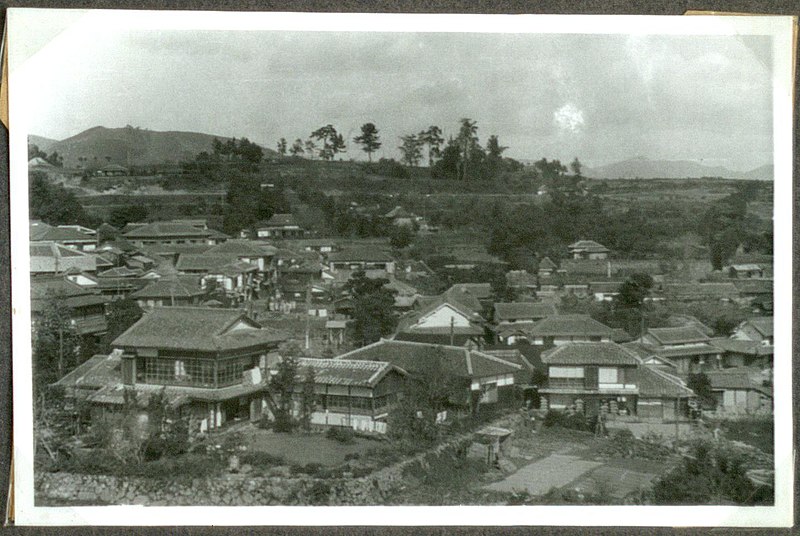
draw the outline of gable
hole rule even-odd
[[[250,330],[259,329],[259,326],[253,322],[245,318],[243,318],[238,320],[224,331],[225,334],[237,331]]]
[[[448,304],[442,304],[434,310],[421,317],[413,326],[418,328],[441,327],[451,327],[451,320],[454,327],[469,327],[471,324],[469,318]]]

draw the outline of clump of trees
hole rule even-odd
[[[28,144],[28,160],[36,158],[41,158],[50,164],[56,167],[63,167],[63,157],[56,151],[48,155],[48,154],[40,149],[38,145],[34,144]]]
[[[223,232],[234,236],[244,229],[250,229],[258,222],[269,218],[275,213],[282,213],[289,212],[290,205],[284,194],[282,183],[274,179],[272,188],[262,188],[263,177],[234,171],[230,171],[229,176],[225,206],[223,212]]]
[[[342,290],[353,299],[353,317],[348,323],[349,339],[357,346],[366,346],[392,333],[397,325],[398,319],[393,309],[395,292],[385,287],[389,280],[381,278],[370,279],[362,269],[355,272],[344,286]]]
[[[320,158],[326,161],[331,161],[338,154],[346,151],[346,144],[342,135],[336,129],[333,125],[328,124],[312,132],[310,138],[318,141],[321,145],[319,152]]]
[[[226,172],[235,171],[247,173],[257,172],[264,155],[263,148],[244,137],[239,139],[233,138],[223,141],[216,138],[212,141],[212,153],[204,151],[198,154],[193,161],[182,163],[183,175],[190,177],[193,182],[199,184],[217,184],[226,180]]]
[[[42,221],[51,225],[76,224],[93,227],[98,223],[96,219],[87,214],[74,193],[60,185],[51,183],[47,178],[46,174],[39,172],[30,173],[29,202],[30,218]]]

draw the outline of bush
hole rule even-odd
[[[360,458],[360,454],[356,452],[354,453],[349,453],[344,456],[344,461],[358,460]]]
[[[585,416],[577,413],[573,414],[568,414],[555,410],[549,410],[545,415],[543,422],[543,426],[548,427],[558,427],[582,431],[590,431],[592,430]]]
[[[309,500],[311,505],[324,505],[329,503],[331,490],[330,485],[325,482],[316,481],[309,491]]]
[[[335,440],[342,443],[346,444],[350,444],[354,442],[355,434],[354,430],[350,428],[344,427],[331,427],[326,431],[325,436],[329,439]]]

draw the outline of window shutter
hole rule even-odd
[[[586,366],[585,369],[585,383],[586,389],[598,389],[598,366]]]

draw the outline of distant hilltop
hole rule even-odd
[[[585,168],[582,173],[588,177],[602,179],[632,179],[637,178],[646,179],[663,178],[668,179],[714,177],[732,179],[763,180],[768,181],[773,180],[773,165],[767,164],[746,172],[734,171],[722,166],[708,166],[691,161],[653,160],[642,157],[638,157],[594,168]]]
[[[112,128],[97,126],[60,141],[33,135],[29,136],[28,144],[34,144],[47,153],[57,152],[63,157],[64,165],[68,167],[80,167],[82,163],[118,164],[123,166],[136,165],[150,165],[191,160],[198,154],[204,151],[211,152],[214,137],[224,142],[228,137],[192,132],[170,131],[162,132],[132,127]],[[266,156],[271,156],[276,154],[273,150],[262,147]]]

